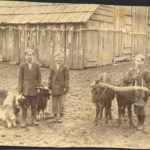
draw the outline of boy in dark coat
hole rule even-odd
[[[25,98],[22,102],[22,120],[21,125],[22,127],[26,127],[27,123],[27,111],[30,106],[31,106],[31,123],[34,125],[38,125],[38,123],[36,120],[36,96],[37,92],[36,88],[40,86],[41,86],[41,75],[40,66],[34,62],[33,61],[34,51],[31,49],[29,49],[25,51],[25,56],[26,62],[22,63],[19,67],[18,82],[18,87],[19,93],[26,97]]]
[[[150,74],[148,70],[144,68],[145,57],[144,56],[140,54],[135,57],[135,67],[130,69],[129,70],[127,74],[128,75],[124,77],[124,84],[129,85],[136,86],[140,86],[144,87],[142,86],[149,88],[150,82]],[[145,109],[146,103],[148,99],[149,98],[145,96],[144,98],[143,96],[144,101],[137,101],[134,105],[134,110],[138,120],[138,124],[137,129],[142,130],[144,128],[145,116],[146,116]]]
[[[48,86],[51,91],[52,95],[52,106],[54,117],[54,122],[63,122],[64,110],[64,104],[66,96],[67,91],[68,93],[69,83],[69,71],[67,67],[63,64],[64,59],[64,55],[62,53],[56,52],[54,55],[55,60],[55,64],[54,65],[50,67],[50,71],[48,81]],[[60,116],[60,118],[58,118],[58,113]]]

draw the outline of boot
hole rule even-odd
[[[26,127],[26,123],[25,120],[22,120],[20,124],[21,128],[25,128]]]
[[[62,114],[60,114],[60,117],[57,122],[60,123],[62,123],[64,121],[63,118],[64,115]]]
[[[143,130],[144,128],[144,124],[145,116],[143,116],[139,115],[138,118],[139,121],[138,124],[137,130]]]
[[[27,109],[22,109],[22,120],[20,126],[23,128],[27,127],[26,126],[27,114]]]
[[[36,112],[37,111],[33,110],[31,112],[32,117],[31,118],[31,124],[37,126],[39,125],[39,123],[36,118]]]
[[[58,119],[57,114],[54,114],[53,121],[54,123],[58,122]]]
[[[35,126],[38,126],[39,124],[39,122],[34,119],[34,120],[31,121],[31,124]]]

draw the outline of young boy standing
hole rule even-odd
[[[144,56],[140,54],[135,57],[135,62],[134,60],[135,65],[133,69],[132,67],[128,72],[127,76],[124,78],[124,82],[126,85],[139,86],[145,87],[149,87],[150,81],[150,74],[148,70],[146,69],[145,69],[144,65],[145,61],[145,57]],[[134,110],[138,120],[138,124],[137,129],[139,130],[143,130],[144,126],[145,118],[146,115],[145,110],[146,103],[148,99],[148,97],[144,97],[144,100],[142,101],[137,101],[134,105]]]
[[[53,121],[56,122],[63,122],[64,110],[65,109],[64,106],[66,95],[67,91],[68,93],[69,83],[69,71],[65,65],[63,64],[64,60],[64,55],[62,53],[58,52],[57,51],[54,55],[55,63],[52,67],[51,65],[48,81],[48,86],[51,91],[52,95],[52,106],[54,117]],[[58,115],[59,113],[60,117],[58,119]]]
[[[22,118],[21,127],[26,127],[27,123],[27,111],[30,106],[31,106],[31,124],[34,125],[38,125],[38,123],[36,120],[36,98],[37,92],[36,87],[41,86],[41,75],[40,66],[34,62],[33,61],[34,51],[31,49],[27,49],[25,52],[25,59],[26,61],[19,66],[18,83],[18,87],[19,93],[26,97],[25,98],[24,100],[23,100],[21,105],[22,109]]]

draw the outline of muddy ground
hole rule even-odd
[[[66,111],[65,119],[63,123],[52,123],[51,119],[47,120],[41,120],[39,126],[37,127],[30,126],[24,129],[19,127],[10,129],[4,128],[1,125],[0,134],[0,145],[23,146],[32,146],[65,147],[109,147],[132,148],[150,148],[150,102],[148,102],[147,107],[147,116],[145,124],[145,132],[141,132],[134,129],[130,129],[127,121],[124,120],[121,127],[118,129],[117,122],[117,116],[118,118],[116,100],[113,101],[112,111],[113,119],[109,121],[109,126],[105,125],[103,120],[100,122],[98,126],[96,126],[94,121],[95,117],[95,107],[91,100],[91,95],[89,86],[97,77],[99,71],[104,72],[111,72],[114,81],[119,79],[126,73],[128,69],[133,64],[130,62],[125,62],[117,65],[101,67],[102,68],[94,68],[83,70],[70,70],[70,90],[67,96],[65,105]],[[0,63],[0,89],[6,89],[12,91],[16,91],[17,85],[17,73],[18,65],[11,65]],[[49,69],[42,69],[43,82],[47,82],[48,75]],[[50,99],[49,110],[50,115],[52,115],[51,108],[51,101]],[[136,125],[136,118],[133,113],[133,119]],[[149,64],[147,67],[150,68]]]

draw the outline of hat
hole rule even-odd
[[[25,55],[28,53],[32,53],[34,56],[34,50],[30,49],[29,47],[28,49],[26,49],[24,53],[25,53]]]
[[[135,56],[135,60],[140,60],[145,61],[145,56],[141,54],[139,54]]]
[[[58,51],[54,53],[54,57],[58,57],[57,56],[64,58],[64,54],[62,52],[58,52]]]

